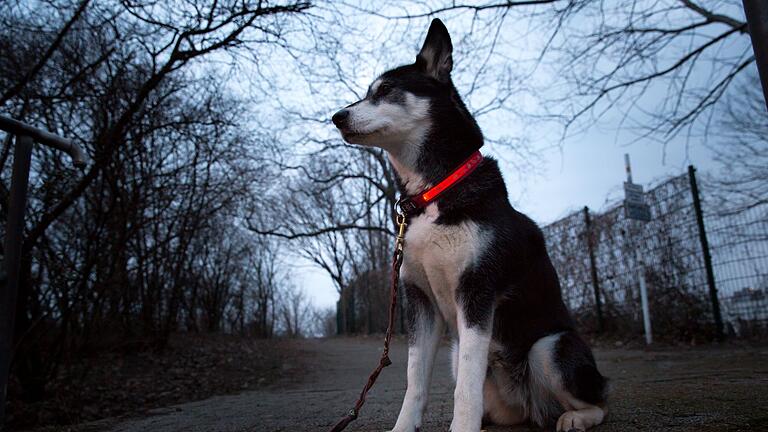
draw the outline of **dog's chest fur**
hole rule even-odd
[[[424,213],[410,220],[405,239],[405,247],[402,277],[404,281],[412,283],[421,288],[438,308],[446,322],[455,329],[456,321],[456,295],[462,274],[476,263],[486,244],[488,235],[475,222],[467,221],[453,225],[435,224],[438,214],[437,203],[429,204]]]

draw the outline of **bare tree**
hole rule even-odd
[[[299,338],[308,336],[313,324],[312,320],[317,316],[313,306],[304,291],[292,285],[286,285],[281,292],[280,305],[281,326],[284,336],[291,338]]]
[[[72,16],[61,28],[57,33],[53,40],[44,52],[29,69],[24,71],[23,75],[13,84],[9,86],[0,96],[0,107],[11,98],[17,95],[35,77],[51,58],[60,46],[65,37],[73,26],[80,18],[91,0],[83,0],[76,8]],[[14,4],[8,3],[5,7],[10,9],[14,8]],[[3,14],[3,17],[13,16],[12,12],[11,14]],[[16,5],[15,7],[24,7],[21,5]],[[13,25],[10,23],[4,23],[7,25]]]
[[[264,196],[254,203],[253,217],[248,218],[249,229],[254,233],[292,240],[298,248],[294,248],[296,254],[318,266],[329,275],[339,294],[340,301],[337,310],[340,333],[354,333],[362,330],[373,331],[381,329],[383,320],[373,309],[384,309],[383,296],[370,293],[386,293],[387,273],[392,231],[390,227],[395,197],[395,178],[387,161],[381,152],[369,149],[356,150],[345,145],[346,154],[341,154],[328,146],[328,154],[316,153],[290,166],[278,161],[288,177],[274,197]],[[265,208],[278,210],[269,212]]]
[[[709,179],[710,184],[716,187],[719,213],[724,215],[764,210],[768,200],[768,122],[758,76],[750,73],[749,79],[739,85],[739,92],[729,96],[726,100],[725,114],[717,123],[716,137],[709,146],[722,170],[717,177]]]
[[[252,324],[254,335],[261,337],[271,337],[275,334],[275,330],[279,306],[278,302],[279,290],[281,289],[283,276],[278,258],[279,245],[266,238],[258,238],[255,245],[260,253],[253,255],[248,265],[251,269],[251,276],[247,282],[251,287],[250,293],[254,302],[252,314],[253,319]]]
[[[335,308],[328,308],[324,309],[318,309],[315,315],[314,322],[315,325],[314,335],[322,337],[331,337],[337,334],[336,325],[336,312]]]
[[[55,154],[43,151],[34,158],[17,314],[14,372],[29,399],[40,398],[62,358],[92,344],[115,344],[134,341],[161,348],[184,323],[191,328],[221,329],[223,316],[243,287],[240,254],[246,244],[237,229],[221,229],[238,225],[239,207],[253,187],[259,187],[261,175],[251,164],[257,140],[241,116],[248,111],[216,69],[202,65],[201,60],[233,61],[238,52],[250,47],[249,61],[258,62],[262,46],[290,47],[284,32],[307,24],[298,18],[311,6],[305,2],[156,2],[146,1],[71,2],[61,1],[0,6],[0,50],[0,78],[7,89],[1,106],[23,120],[40,125],[76,140],[89,151],[93,161],[83,176],[66,168]],[[5,139],[1,153],[3,165],[8,159],[10,140]],[[7,191],[8,177],[4,169],[0,191]],[[254,257],[259,249],[246,248]]]
[[[519,98],[496,101],[506,112],[529,120],[533,118],[555,120],[564,126],[563,135],[593,126],[595,120],[620,112],[623,127],[637,129],[641,135],[666,141],[682,132],[690,133],[697,127],[706,126],[723,96],[741,74],[754,65],[754,59],[740,1],[684,0],[647,1],[643,0],[596,1],[588,0],[546,0],[542,1],[493,1],[474,3],[402,1],[396,13],[371,7],[362,9],[393,20],[420,22],[429,17],[440,15],[444,19],[470,23],[472,30],[471,39],[491,42],[473,44],[470,48],[480,51],[483,61],[475,75],[488,78],[481,69],[492,68],[497,64],[513,62],[519,73],[514,85],[520,86]]]

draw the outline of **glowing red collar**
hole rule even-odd
[[[479,150],[475,152],[450,174],[436,185],[429,189],[413,196],[402,198],[398,201],[397,206],[405,215],[410,215],[416,212],[420,208],[426,207],[430,203],[434,201],[444,192],[464,179],[476,169],[484,158]]]

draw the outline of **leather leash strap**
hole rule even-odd
[[[407,226],[405,215],[401,213],[397,215],[398,232],[393,259],[391,278],[390,302],[388,318],[388,324],[384,341],[384,348],[377,367],[371,373],[353,408],[342,418],[338,422],[331,430],[331,432],[338,432],[342,431],[353,421],[357,418],[366,400],[367,393],[372,387],[383,369],[392,364],[388,356],[390,343],[394,327],[399,279],[400,268],[403,260],[404,241],[405,227]]]

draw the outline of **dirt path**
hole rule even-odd
[[[768,431],[768,349],[709,348],[705,349],[648,352],[627,350],[602,350],[597,353],[600,369],[611,378],[612,394],[609,421],[595,431]],[[301,348],[306,354],[308,373],[303,379],[264,390],[214,398],[153,411],[147,418],[120,421],[112,420],[84,425],[79,431],[139,432],[214,431],[250,432],[263,431],[325,431],[351,406],[370,370],[377,362],[380,340],[332,339],[303,341]],[[360,418],[349,427],[349,431],[383,431],[394,424],[405,387],[406,345],[396,341],[391,358],[395,364],[383,372],[372,392]],[[447,348],[443,347],[439,355],[426,424],[422,431],[445,431],[450,423],[452,391]],[[494,428],[490,431],[512,430],[521,431],[536,430],[521,427],[513,429]]]

